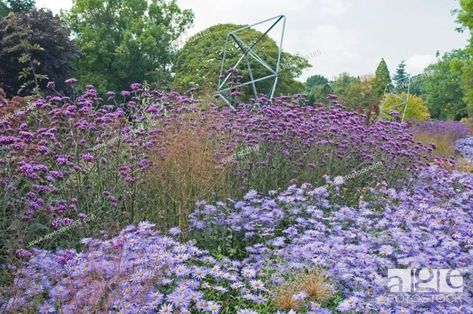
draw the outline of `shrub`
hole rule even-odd
[[[404,93],[399,94],[401,95],[391,94],[387,94],[385,95],[381,105],[381,109],[382,113],[386,116],[392,111],[398,111],[405,120],[412,120],[423,121],[430,118],[430,115],[427,107],[424,101],[421,97]],[[407,102],[407,108],[405,107]],[[403,114],[405,109],[405,115]]]

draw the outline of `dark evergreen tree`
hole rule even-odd
[[[398,66],[395,74],[393,77],[393,79],[395,87],[395,91],[396,93],[407,92],[408,87],[409,83],[409,79],[410,75],[407,73],[405,69],[406,65],[404,59]]]
[[[384,94],[392,91],[393,87],[389,71],[386,63],[384,59],[381,59],[381,61],[378,66],[376,71],[375,76],[373,87],[375,96],[379,98],[380,99],[382,98]]]

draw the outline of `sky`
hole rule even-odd
[[[287,19],[283,48],[287,52],[307,57],[312,66],[303,73],[301,80],[318,73],[331,79],[344,71],[354,75],[362,75],[374,73],[381,58],[385,59],[392,74],[400,62],[405,59],[407,71],[412,74],[421,73],[426,66],[436,61],[436,52],[444,53],[453,49],[465,47],[469,35],[456,32],[457,24],[451,10],[459,8],[458,0],[235,0],[176,0],[181,8],[192,9],[195,15],[194,24],[182,37],[186,38],[213,25],[221,23],[252,24],[277,15],[285,15]],[[54,12],[72,7],[72,0],[37,0],[38,6],[50,8]],[[270,35],[275,39],[280,37],[280,29],[276,29]]]

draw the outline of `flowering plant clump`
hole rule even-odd
[[[27,106],[28,110],[16,110],[0,120],[0,166],[0,186],[3,210],[1,219],[2,229],[7,231],[0,240],[1,257],[14,254],[17,247],[24,246],[55,230],[72,225],[75,221],[84,220],[93,212],[103,224],[111,226],[110,218],[133,222],[137,193],[131,193],[139,184],[140,176],[149,164],[149,151],[152,144],[149,133],[152,117],[162,116],[165,108],[177,103],[183,106],[195,101],[174,93],[169,94],[141,89],[141,84],[132,84],[132,90],[123,97],[121,102],[110,96],[106,101],[100,98],[92,85],[87,85],[85,92],[74,98],[58,95],[51,95],[43,99],[37,99]],[[67,84],[75,84],[78,80],[68,79]],[[62,237],[63,244],[69,243],[68,237]],[[45,246],[53,243],[43,240]],[[95,226],[89,226],[94,230],[100,229]],[[145,113],[142,108],[150,109]],[[80,231],[80,227],[73,230]]]
[[[193,204],[196,198],[217,192],[224,197],[239,197],[252,188],[262,192],[281,187],[286,188],[292,179],[319,184],[324,175],[347,175],[351,172],[381,162],[384,166],[347,183],[358,190],[379,180],[387,180],[393,184],[420,171],[430,160],[430,148],[414,142],[405,124],[382,121],[366,127],[363,115],[345,111],[339,104],[326,109],[297,105],[302,97],[278,97],[271,104],[263,97],[254,101],[261,102],[262,110],[254,110],[254,105],[241,104],[234,110],[210,105],[208,109],[202,109],[196,100],[174,92],[166,93],[135,83],[121,93],[107,92],[107,99],[101,99],[93,85],[87,85],[85,91],[76,97],[54,94],[32,101],[27,110],[3,110],[9,102],[1,102],[2,112],[12,113],[0,121],[0,187],[2,198],[1,229],[7,231],[0,239],[1,256],[13,256],[17,248],[25,247],[30,243],[39,243],[46,248],[77,243],[76,238],[101,231],[116,232],[126,225],[148,219],[158,223],[178,216],[180,225],[183,229],[188,212],[181,207]],[[194,146],[175,148],[170,136],[182,130],[201,140],[205,159],[200,158],[194,165],[215,164],[213,176],[226,178],[222,191],[212,191],[212,185],[203,194],[196,194],[194,185],[176,180],[176,172],[168,172],[163,178],[164,186],[156,185],[149,177],[168,160],[174,160],[172,153],[191,150]],[[54,231],[84,220],[93,213],[96,219],[62,234],[59,239],[39,240]],[[164,205],[169,212],[164,215],[155,215],[154,210]],[[190,173],[187,177],[198,177],[209,169],[206,165],[205,171]],[[187,196],[188,200],[177,199],[168,191]],[[66,81],[73,87],[78,82],[75,78]],[[246,148],[250,153],[243,155],[237,152]],[[166,203],[161,201],[169,195],[171,199]],[[258,150],[250,149],[257,144]],[[52,81],[49,88],[55,89]]]
[[[473,262],[473,175],[453,173],[437,168],[429,168],[422,175],[411,190],[395,190],[384,185],[372,190],[368,198],[360,199],[358,207],[331,203],[326,187],[315,188],[307,184],[300,187],[293,186],[281,193],[272,192],[266,198],[253,191],[247,194],[243,200],[228,204],[218,203],[214,205],[201,203],[191,219],[199,244],[218,254],[238,256],[257,273],[266,268],[269,263],[274,267],[270,282],[281,283],[287,274],[313,268],[323,269],[342,299],[336,307],[338,311],[364,313],[373,311],[377,313],[401,312],[414,313],[457,313],[461,308],[466,312],[473,311],[473,288],[466,284],[460,301],[453,303],[426,302],[405,304],[396,302],[395,295],[389,294],[386,277],[389,268],[421,268],[462,269],[465,282],[470,279]]]
[[[266,198],[251,190],[241,201],[211,204],[200,203],[191,218],[197,242],[183,243],[157,232],[152,224],[145,222],[125,228],[119,235],[109,240],[83,239],[86,248],[81,252],[70,250],[47,251],[36,249],[23,252],[24,264],[15,269],[15,278],[8,294],[2,296],[4,309],[10,312],[35,311],[42,313],[67,313],[86,312],[109,313],[287,313],[329,313],[336,312],[359,313],[452,313],[473,311],[473,287],[465,284],[463,293],[453,302],[423,301],[419,303],[400,303],[388,290],[386,275],[389,268],[424,268],[461,269],[465,283],[471,280],[473,260],[473,175],[454,173],[435,167],[425,170],[415,183],[412,190],[395,190],[382,184],[375,188],[354,207],[332,202],[326,187],[315,188],[309,184],[293,186],[282,192],[271,192]],[[181,231],[173,227],[168,233],[176,237]],[[233,248],[242,252],[228,252],[220,248]],[[198,247],[207,247],[209,252]]]

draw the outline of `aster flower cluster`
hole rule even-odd
[[[455,142],[455,146],[456,150],[460,153],[460,155],[471,162],[473,162],[473,137],[467,137],[469,138],[464,138],[460,139]]]
[[[81,254],[73,250],[60,250],[55,253],[43,250],[35,249],[30,253],[26,266],[18,270],[14,285],[10,290],[10,299],[1,307],[8,312],[16,312],[35,309],[38,313],[178,313],[219,313],[223,302],[229,302],[231,297],[240,296],[239,308],[243,309],[246,304],[265,303],[269,294],[263,283],[253,280],[253,276],[241,275],[240,263],[227,260],[218,261],[191,243],[181,243],[168,236],[160,235],[151,223],[143,222],[136,226],[128,226],[117,236],[109,240],[85,239],[81,242],[87,247]]]
[[[35,311],[42,313],[69,313],[86,312],[109,313],[317,313],[442,313],[473,312],[473,286],[466,285],[460,299],[453,302],[400,303],[388,293],[386,276],[388,268],[423,268],[462,269],[465,283],[471,280],[473,260],[473,175],[448,172],[437,167],[429,167],[416,181],[412,190],[395,190],[383,184],[370,190],[370,197],[359,201],[356,207],[331,202],[326,187],[318,188],[305,184],[263,196],[252,190],[241,200],[211,204],[200,202],[191,220],[196,231],[194,241],[182,243],[155,230],[154,225],[146,222],[125,228],[119,235],[108,240],[85,239],[81,242],[87,247],[81,252],[70,250],[47,251],[36,249],[23,252],[24,265],[16,269],[14,283],[0,303],[8,312]],[[227,247],[242,251],[233,253],[220,250],[229,241],[234,244]],[[181,231],[174,227],[169,234],[178,235]],[[310,294],[324,297],[316,300]],[[293,287],[306,287],[299,292]],[[318,275],[311,275],[315,268]]]
[[[396,190],[383,185],[371,190],[369,200],[360,199],[358,207],[331,203],[327,188],[315,188],[305,183],[300,187],[293,186],[281,193],[272,192],[264,198],[254,191],[248,193],[243,200],[214,204],[200,203],[191,220],[199,243],[217,253],[224,247],[230,247],[229,255],[234,247],[241,251],[234,256],[239,256],[257,272],[263,271],[268,264],[273,265],[271,283],[283,282],[286,274],[314,268],[323,269],[332,281],[343,300],[336,307],[337,311],[353,313],[442,313],[473,312],[473,287],[466,285],[460,301],[449,303],[433,302],[415,303],[399,303],[389,292],[386,278],[388,269],[413,268],[463,269],[464,283],[471,279],[473,260],[473,178],[471,174],[450,173],[434,166],[422,173],[411,192],[406,189]],[[224,239],[233,244],[225,246]]]

